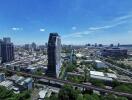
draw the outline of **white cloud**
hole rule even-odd
[[[98,27],[90,27],[89,30],[93,30],[94,31],[103,29],[107,29],[115,27],[124,23],[126,23],[126,21],[123,21],[109,25]]]
[[[46,30],[43,28],[41,28],[40,31],[43,32]]]
[[[126,20],[127,19],[132,18],[132,14],[128,14],[128,15],[121,16],[114,19],[116,21]]]
[[[78,27],[74,26],[73,25],[72,30],[76,30],[77,28]]]
[[[24,30],[22,29],[24,28],[15,27],[10,28],[14,31]]]
[[[130,21],[130,18],[132,18],[132,14],[128,14],[126,15],[114,18],[113,20],[107,21],[105,22],[109,24],[107,25],[95,27],[90,27],[89,30],[93,30],[94,31],[103,29],[107,29],[115,27],[122,24],[126,23]]]
[[[87,35],[91,33],[93,31],[83,31],[74,33],[72,33],[76,35],[78,34],[79,35]]]
[[[63,38],[74,37],[80,37],[78,38],[85,36],[83,35],[87,35],[93,32],[91,31],[80,31],[82,32],[77,32],[69,34],[62,36]]]
[[[132,30],[129,30],[128,33],[132,33]]]
[[[129,22],[129,19],[132,18],[132,14],[128,14],[128,15],[118,17],[112,20],[108,21],[105,22],[108,24],[105,25],[93,27],[88,28],[86,31],[84,31],[73,33],[62,36],[64,38],[75,37],[79,37],[79,38],[84,36],[87,35],[88,35],[95,32],[106,29],[113,28],[115,27],[123,24]],[[74,27],[73,25],[72,30],[76,30],[77,29],[75,25]]]

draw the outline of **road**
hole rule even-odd
[[[61,83],[65,84],[69,84],[76,87],[79,87],[88,89],[95,90],[106,93],[111,93],[116,95],[123,96],[127,97],[132,98],[132,94],[123,92],[118,92],[111,89],[100,88],[100,87],[95,86],[91,85],[81,84],[76,83],[65,80],[58,79],[54,78],[46,77],[47,76],[42,76],[34,75],[22,72],[21,72],[10,70],[0,67],[0,70],[4,70],[9,72],[16,73],[20,75],[27,76],[35,78],[48,80]]]
[[[122,71],[123,73],[132,77],[132,72],[122,68],[112,64],[107,62],[104,60],[102,60],[106,58],[100,57],[98,58],[103,58],[101,59],[99,59],[107,65],[111,67],[113,67],[117,69],[118,70]]]

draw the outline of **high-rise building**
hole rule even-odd
[[[12,42],[11,44],[10,38],[6,39],[8,38],[3,38],[3,41],[0,41],[0,55],[2,59],[2,63],[6,62],[10,62],[10,61],[14,60],[14,46]],[[8,39],[9,39],[9,40],[8,41]]]
[[[114,44],[110,44],[110,47],[114,47]]]
[[[24,47],[24,49],[29,51],[31,49],[31,45],[29,44],[25,44]]]
[[[37,48],[36,42],[35,44],[34,41],[31,45],[32,50],[36,50]]]
[[[49,39],[48,42],[48,49],[47,47],[48,53],[48,66],[47,73],[46,74],[50,77],[58,77],[60,72],[61,64],[61,41],[60,36],[56,33],[50,33]]]
[[[11,43],[11,41],[10,37],[4,37],[3,40],[5,43]]]
[[[117,47],[120,47],[120,43],[118,43]]]
[[[1,48],[2,40],[0,38],[0,65],[2,61],[1,51]]]

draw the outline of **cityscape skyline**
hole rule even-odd
[[[62,0],[0,0],[0,100],[131,100],[132,98],[132,0]]]
[[[21,1],[15,0],[9,1],[11,0],[1,0],[0,3],[0,23],[1,21],[0,28],[0,37],[11,37],[13,41],[11,41],[15,44],[23,44],[30,43],[34,42],[38,44],[43,44],[47,42],[48,40],[49,33],[54,32],[55,32],[59,33],[62,39],[62,44],[85,44],[90,43],[95,44],[93,43],[109,44],[113,43],[114,44],[132,44],[131,40],[132,34],[131,25],[132,27],[132,10],[131,5],[132,1],[128,0],[128,2],[117,0],[118,1],[113,0],[109,1],[104,0],[100,1],[96,0],[74,0],[70,1],[64,0],[50,1],[36,0],[25,0]]]

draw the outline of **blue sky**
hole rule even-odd
[[[117,44],[118,42],[122,44],[132,44],[132,0],[0,0],[0,38],[5,37],[11,37],[13,42],[16,44],[21,44],[35,42],[39,44],[43,44],[48,41],[48,37],[50,32],[58,32],[60,35],[62,39],[62,43],[69,44],[76,44],[95,43],[99,43],[108,44],[112,43]]]

